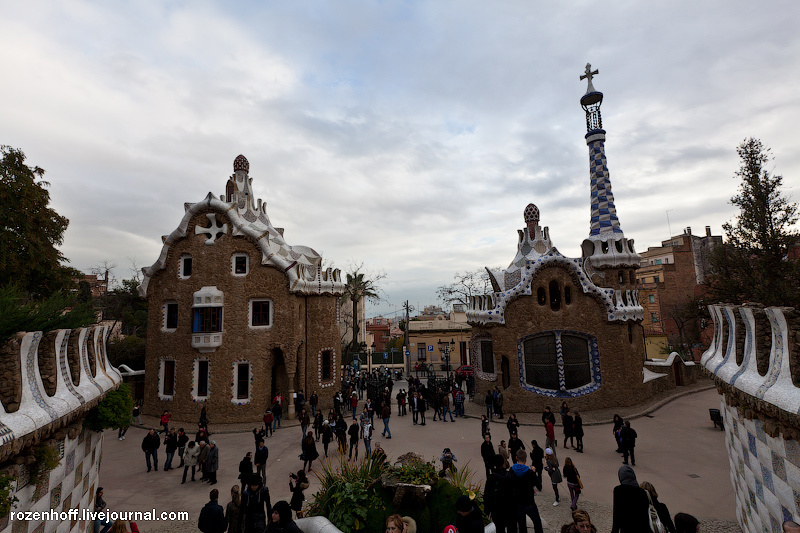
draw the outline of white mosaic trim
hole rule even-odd
[[[231,393],[231,403],[241,406],[250,404],[253,393],[253,382],[254,376],[252,363],[248,360],[236,359],[232,364]],[[237,398],[237,394],[238,368],[240,364],[248,364],[249,376],[248,397],[245,399],[241,399]]]
[[[319,388],[328,388],[334,386],[337,381],[337,351],[332,347],[327,347],[319,350],[317,355],[318,365],[318,376],[317,380]],[[331,379],[323,382],[322,375],[322,353],[325,351],[331,351]]]

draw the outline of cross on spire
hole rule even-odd
[[[593,93],[591,92],[596,92],[593,86],[592,82],[593,76],[599,74],[599,70],[591,71],[591,64],[587,62],[585,69],[585,74],[580,76],[580,80],[588,79],[588,85],[586,94]]]

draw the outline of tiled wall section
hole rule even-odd
[[[53,510],[66,512],[72,509],[86,509],[93,510],[94,492],[98,485],[98,474],[102,452],[102,434],[85,429],[76,439],[65,438],[63,449],[64,453],[59,465],[35,486],[28,484],[20,488],[19,485],[26,483],[25,476],[18,480],[18,490],[16,495],[19,499],[14,510],[44,511]],[[0,522],[0,533],[79,533],[93,531],[91,522],[81,520],[11,521],[7,515]]]
[[[781,524],[786,520],[800,520],[800,445],[794,440],[787,441],[780,435],[775,439],[764,433],[763,424],[760,420],[749,420],[740,416],[736,408],[730,407],[722,400],[721,410],[724,414],[726,441],[729,453],[731,478],[736,498],[737,518],[744,533],[781,532]]]

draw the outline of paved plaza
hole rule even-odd
[[[687,512],[700,518],[704,532],[740,532],[735,520],[734,498],[723,432],[714,428],[709,419],[708,408],[719,408],[720,397],[707,380],[689,388],[680,388],[637,408],[618,410],[621,415],[632,420],[632,426],[638,433],[635,471],[639,481],[650,481],[672,513]],[[209,485],[198,481],[180,485],[182,469],[163,473],[164,449],[159,448],[160,470],[147,473],[141,443],[146,430],[131,426],[125,441],[118,441],[115,431],[106,431],[100,479],[109,508],[116,511],[189,511],[190,521],[183,523],[139,522],[140,530],[146,533],[195,531],[198,512],[208,500]],[[411,450],[429,459],[438,458],[444,447],[450,447],[457,456],[459,466],[469,461],[481,483],[485,477],[480,453],[480,414],[484,411],[478,397],[474,403],[467,406],[468,418],[449,422],[432,421],[432,412],[428,411],[426,426],[413,426],[411,416],[397,417],[395,404],[390,424],[392,439],[381,438],[382,422],[376,418],[375,443],[379,441],[391,460]],[[567,455],[573,459],[585,486],[578,505],[589,511],[600,532],[611,530],[612,488],[618,484],[617,473],[622,458],[615,451],[609,413],[598,412],[585,414],[585,454],[562,448],[560,427],[556,428],[559,446],[556,450],[561,464]],[[273,503],[281,499],[290,500],[289,474],[303,467],[299,459],[301,430],[292,420],[266,441],[269,451],[267,482]],[[219,425],[210,412],[212,438],[220,449],[219,491],[222,507],[228,503],[230,487],[238,483],[238,464],[246,452],[254,449],[252,427]],[[537,497],[538,506],[546,524],[545,531],[557,531],[570,519],[569,498],[565,482],[560,488],[562,504],[552,507],[553,494],[546,475],[544,489]],[[533,438],[544,444],[544,430],[537,414],[520,415],[520,436],[528,449]],[[493,422],[491,429],[495,446],[508,435],[504,420]],[[309,500],[319,486],[313,476],[305,497]],[[395,392],[406,385],[402,380],[395,385]],[[196,426],[196,421],[184,424],[188,430]],[[557,412],[559,402],[554,402],[553,409]],[[337,453],[333,443],[329,451]]]

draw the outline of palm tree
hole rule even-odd
[[[358,303],[363,299],[376,300],[380,299],[374,279],[366,278],[364,273],[360,272],[357,267],[354,272],[346,274],[346,284],[343,298],[350,300],[353,308],[352,337],[347,351],[351,353],[359,351],[360,344],[357,339],[359,330],[358,319]]]

